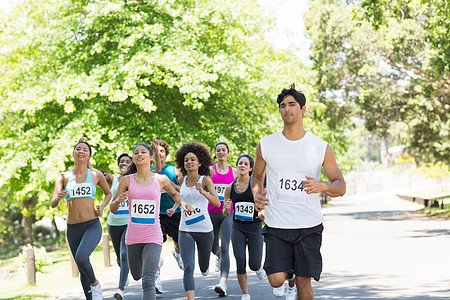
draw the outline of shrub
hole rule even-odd
[[[44,246],[37,248],[36,246],[32,246],[29,244],[27,245],[22,247],[22,251],[18,257],[21,263],[25,265],[27,264],[27,250],[32,248],[34,249],[35,259],[35,264],[36,272],[42,272],[43,266],[47,266],[52,264],[52,261],[46,250]]]

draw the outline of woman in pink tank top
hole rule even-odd
[[[128,229],[126,236],[128,259],[131,274],[136,281],[142,278],[143,295],[143,299],[156,299],[155,283],[155,279],[161,252],[163,240],[159,219],[160,207],[160,195],[163,188],[174,200],[182,206],[183,210],[191,211],[193,208],[185,203],[179,193],[175,190],[167,176],[154,173],[150,170],[154,155],[160,145],[154,139],[151,147],[145,143],[140,143],[135,146],[133,152],[132,163],[120,183],[116,195],[110,205],[111,212],[117,211],[121,202],[128,201],[129,213]],[[160,170],[158,160],[156,170]]]
[[[227,161],[229,154],[229,146],[224,142],[220,142],[215,145],[214,152],[217,159],[217,164],[212,167],[212,181],[214,184],[218,195],[222,205],[218,208],[210,204],[208,206],[208,210],[213,226],[214,240],[212,249],[212,253],[217,256],[215,268],[216,273],[220,271],[219,282],[213,289],[222,297],[227,295],[227,281],[229,273],[230,264],[229,247],[231,236],[231,230],[233,218],[232,214],[226,218],[222,213],[224,202],[224,192],[227,186],[232,183],[237,175],[237,171],[230,166]],[[221,242],[219,248],[219,243],[220,233],[221,231]]]

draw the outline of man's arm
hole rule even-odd
[[[262,156],[261,147],[259,143],[256,150],[256,155],[252,175],[252,190],[257,208],[258,209],[262,209],[265,205],[269,205],[269,201],[266,197],[266,193],[264,189],[264,183],[266,163]]]
[[[327,145],[323,165],[325,172],[327,176],[330,181],[330,183],[319,182],[313,178],[306,176],[308,180],[303,182],[303,186],[308,194],[313,193],[319,193],[321,192],[331,197],[336,197],[343,196],[346,191],[346,184],[343,176],[337,164],[334,153],[330,145]]]

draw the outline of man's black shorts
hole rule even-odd
[[[282,272],[294,274],[303,277],[311,277],[319,281],[322,270],[322,259],[320,251],[322,240],[323,225],[321,224],[311,228],[295,229],[284,229],[272,228],[266,225],[262,231],[266,245],[266,252],[264,268],[267,274]]]
[[[171,218],[165,214],[160,214],[160,223],[164,238],[164,242],[166,239],[166,235],[168,235],[172,238],[174,242],[178,243],[178,239],[179,225],[181,217],[181,212],[173,214]]]

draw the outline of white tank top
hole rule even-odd
[[[181,186],[180,192],[185,202],[193,207],[194,212],[190,213],[181,211],[181,219],[179,227],[179,230],[187,232],[209,232],[213,230],[213,228],[208,211],[208,200],[195,188],[195,184],[193,187],[187,187],[186,183],[187,179],[186,175]],[[198,183],[202,184],[204,176],[200,176]]]
[[[289,140],[280,132],[265,137],[260,141],[260,145],[262,156],[266,163],[267,189],[267,197],[271,204],[265,208],[265,223],[271,227],[285,229],[308,228],[321,224],[323,220],[320,203],[319,194],[306,194],[302,185],[302,181],[306,179],[305,174],[319,180],[326,149],[327,143],[314,135],[308,132],[299,140],[293,141]]]

